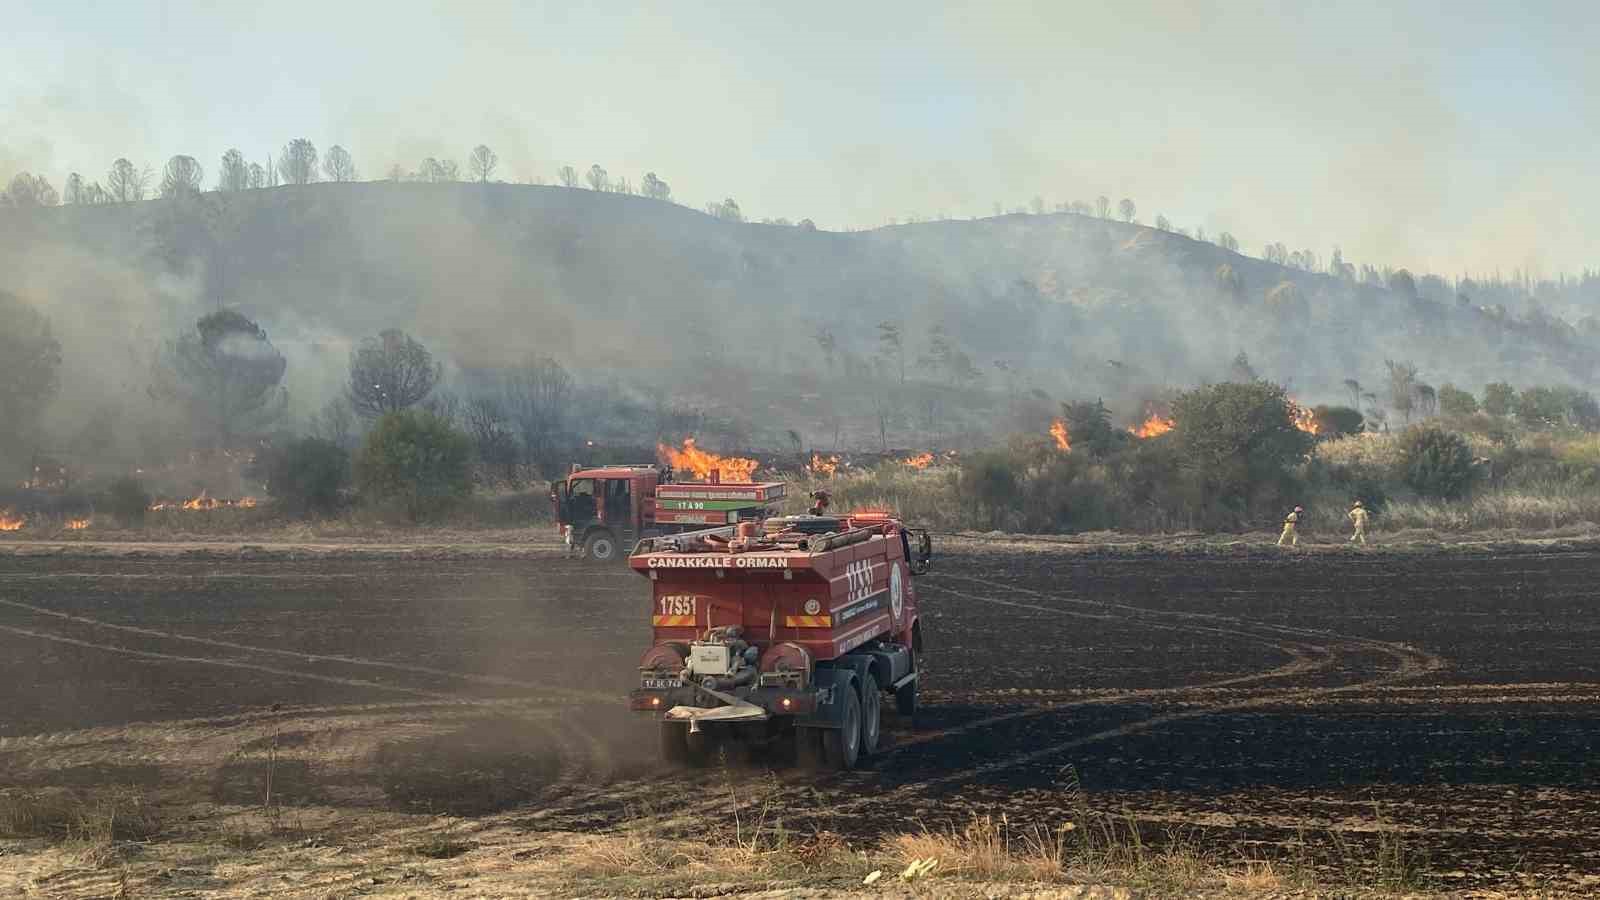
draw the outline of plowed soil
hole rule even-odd
[[[650,826],[688,832],[704,826],[709,798],[748,802],[794,829],[824,828],[861,841],[890,832],[959,825],[979,813],[1050,826],[1084,809],[1118,813],[1150,841],[1180,839],[1225,854],[1295,857],[1335,872],[1397,840],[1435,887],[1544,886],[1600,890],[1600,557],[1586,552],[1445,558],[1374,554],[1243,558],[1070,554],[989,549],[948,554],[919,582],[929,646],[922,722],[886,721],[886,748],[857,772],[819,778],[757,760],[688,775],[655,764],[651,726],[626,714],[621,700],[648,639],[646,585],[628,572],[569,561],[0,559],[0,786],[140,785],[168,799],[227,808],[258,803],[269,771],[276,803],[390,823],[447,813],[497,828],[576,831]]]

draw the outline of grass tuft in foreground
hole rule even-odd
[[[163,822],[158,810],[143,793],[133,789],[98,789],[90,794],[56,788],[34,790],[10,789],[0,791],[0,837],[17,838],[41,838],[99,843],[117,840],[147,840],[161,833]]]

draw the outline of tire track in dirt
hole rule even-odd
[[[52,642],[140,658],[170,662],[216,666],[250,671],[284,677],[387,692],[408,694],[438,700],[455,699],[457,695],[393,685],[374,681],[323,675],[219,658],[176,655],[92,642],[43,631],[0,625],[0,631]]]
[[[1160,610],[1109,601],[1100,601],[1049,593],[1014,585],[957,575],[940,575],[941,578],[970,582],[992,588],[996,587],[1029,596],[1084,606],[1119,610],[1139,616],[1166,616],[1184,619],[1224,623],[1242,628],[1263,630],[1284,635],[1334,641],[1339,644],[1360,646],[1395,658],[1415,659],[1430,672],[1446,667],[1443,658],[1424,650],[1400,643],[1340,634],[1320,629],[1275,624],[1226,615],[1175,610]],[[990,598],[976,598],[984,602],[1007,604],[1012,602]],[[1059,608],[1037,607],[1042,610],[1063,613]]]
[[[1267,707],[1370,689],[1443,669],[1446,662],[1437,655],[1402,644],[1340,635],[1315,629],[1255,622],[1243,618],[1167,610],[1151,610],[1126,604],[1060,596],[1013,585],[960,576],[942,576],[956,580],[969,581],[1038,598],[1151,615],[1225,622],[1243,628],[1258,628],[1273,633],[1321,637],[1333,641],[1324,648],[1329,654],[1355,647],[1380,652],[1395,662],[1392,671],[1346,685],[1277,691],[1240,700],[1204,704],[1188,709],[1154,716],[949,773],[900,785],[885,793],[829,805],[834,813],[892,800],[937,787],[969,781],[977,777],[1026,765],[1083,746],[1152,730],[1174,722],[1248,709]],[[971,599],[1002,605],[1019,605],[1014,602],[972,595]],[[1066,613],[1058,608],[1034,605],[1035,609]]]
[[[118,624],[0,597],[0,605],[7,606],[79,624],[164,640],[259,654],[284,656],[302,661],[381,668],[401,672],[427,675],[498,687],[508,687],[566,696],[578,701],[615,701],[618,695],[556,687],[497,676],[477,675],[417,665],[338,654],[317,654],[200,637],[138,626]]]
[[[1329,668],[1335,656],[1319,647],[1271,639],[1237,629],[1186,626],[1160,623],[1141,623],[1147,627],[1184,632],[1199,630],[1244,639],[1270,647],[1290,656],[1288,663],[1266,671],[1188,685],[1114,692],[1086,698],[1050,702],[1033,708],[995,715],[938,731],[917,733],[896,743],[879,754],[878,758],[891,755],[901,750],[1004,723],[1041,716],[1073,708],[1180,696],[1207,690],[1298,676]],[[936,587],[937,592],[964,599],[1076,617],[1103,620],[1120,620],[1113,615],[1076,612],[1052,607],[1002,600]]]

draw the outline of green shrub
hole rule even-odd
[[[1097,458],[1102,458],[1126,446],[1131,437],[1126,431],[1112,426],[1110,412],[1100,400],[1062,404],[1063,420],[1068,430],[1073,451],[1076,455],[1086,453]]]
[[[1473,456],[1466,442],[1460,435],[1432,426],[1419,426],[1408,430],[1402,437],[1402,469],[1404,482],[1420,495],[1426,497],[1452,499],[1464,495],[1470,487],[1474,477]]]
[[[1516,391],[1510,384],[1501,382],[1487,384],[1484,391],[1482,406],[1483,411],[1494,417],[1504,417],[1510,414],[1516,403]]]
[[[152,498],[140,481],[130,476],[115,479],[109,486],[99,506],[122,524],[134,526],[144,523]]]
[[[1020,508],[1021,492],[1018,477],[1012,461],[1005,453],[985,452],[968,457],[961,462],[960,493],[963,501],[985,514],[989,528],[1000,528]]]
[[[455,430],[448,421],[428,411],[412,409],[387,414],[380,418],[367,437],[355,460],[355,476],[363,501],[378,505],[396,505],[413,522],[447,510],[457,500],[470,492],[469,464],[471,456],[471,444],[467,436]]]
[[[1283,387],[1263,381],[1207,385],[1179,394],[1172,406],[1179,463],[1196,521],[1210,527],[1228,527],[1283,504],[1285,491],[1292,488],[1288,470],[1301,461],[1313,445],[1312,437],[1295,426]]]
[[[270,453],[266,465],[267,491],[284,511],[294,515],[313,513],[326,515],[334,512],[339,508],[341,490],[349,485],[351,474],[350,454],[333,442],[316,438],[303,438]]]

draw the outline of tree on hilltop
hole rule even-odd
[[[307,139],[298,138],[287,143],[280,154],[277,165],[278,173],[282,176],[284,183],[292,185],[304,185],[312,183],[317,180],[318,155],[314,144]]]
[[[479,144],[472,152],[469,158],[469,170],[477,181],[484,183],[488,182],[498,164],[498,156],[487,145]]]

